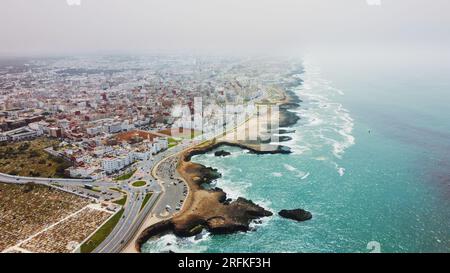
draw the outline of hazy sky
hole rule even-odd
[[[381,0],[381,6],[369,6],[366,0],[81,0],[81,6],[69,6],[66,0],[0,0],[0,55],[56,54],[114,52],[129,52],[133,53],[166,51],[203,52],[285,52],[320,46],[331,47],[367,44],[374,46],[393,45],[404,45],[419,46],[423,44],[445,46],[449,44],[450,30],[450,0]]]

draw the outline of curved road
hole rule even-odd
[[[175,174],[177,155],[194,144],[190,141],[187,141],[154,156],[152,160],[144,161],[139,164],[138,171],[120,187],[127,193],[128,198],[124,208],[124,212],[121,218],[113,230],[108,236],[94,251],[98,253],[113,253],[120,252],[128,245],[134,243],[132,241],[141,226],[150,215],[154,215],[159,218],[168,218],[177,212],[177,208],[181,207],[187,194],[187,186],[181,178]],[[154,193],[147,203],[145,207],[141,209],[144,197],[149,187],[142,189],[129,186],[128,182],[138,179],[141,180],[158,182],[151,184]]]

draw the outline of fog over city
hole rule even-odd
[[[443,47],[449,43],[450,31],[450,17],[447,16],[450,9],[450,2],[446,0],[385,0],[377,1],[355,0],[336,1],[328,0],[245,0],[192,0],[188,1],[170,0],[81,0],[81,5],[68,5],[75,1],[57,0],[1,0],[0,5],[0,34],[1,38],[0,55],[10,56],[50,54],[99,53],[151,53],[155,52],[232,53],[288,53],[308,48],[370,45],[375,47],[388,45],[401,47],[405,45],[423,46],[438,45]]]

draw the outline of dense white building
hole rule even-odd
[[[102,161],[102,168],[105,172],[110,173],[120,170],[131,164],[133,162],[132,158],[134,157],[130,154],[119,156],[118,157],[106,158]]]
[[[85,178],[100,179],[104,177],[105,173],[104,171],[101,171],[95,168],[87,167],[81,167],[73,168],[75,167],[71,167],[66,170],[68,171],[70,176],[76,178]]]
[[[40,130],[34,130],[27,126],[8,131],[1,134],[0,135],[0,141],[5,141],[9,140],[13,141],[17,141],[34,138],[39,136],[43,134],[44,133]]]
[[[136,161],[142,161],[151,159],[152,154],[156,154],[163,150],[168,149],[168,139],[164,137],[159,138],[155,138],[153,142],[148,144],[148,149],[144,151],[134,151],[119,153],[115,156],[111,155],[107,157],[102,160],[102,169],[107,173],[112,173],[120,170],[130,165]]]

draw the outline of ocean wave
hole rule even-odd
[[[308,151],[313,158],[326,158],[332,162],[342,159],[346,150],[356,143],[353,135],[354,121],[349,112],[335,97],[344,95],[343,91],[333,86],[331,81],[322,78],[320,68],[307,60],[304,63],[304,74],[302,74],[303,84],[291,90],[302,100],[301,107],[293,110],[301,119],[296,130],[296,134],[292,135],[292,140],[285,144],[290,147],[294,154],[303,154]],[[345,172],[344,168],[341,169],[337,168],[337,172],[342,176]]]
[[[295,173],[295,176],[300,178],[301,180],[305,179],[309,176],[309,172],[304,172],[306,171],[299,170],[291,165],[287,164],[283,164],[284,168],[289,171]]]
[[[303,180],[309,177],[310,173],[308,172],[299,179]]]
[[[247,194],[247,190],[250,186],[251,188],[251,183],[247,182],[239,182],[221,178],[217,183],[217,187],[221,188],[227,194],[227,198],[231,198],[233,200],[237,199],[239,197],[245,197]]]
[[[284,168],[289,171],[293,172],[297,170],[296,168],[291,165],[287,164],[283,164]]]
[[[176,253],[199,253],[207,251],[207,246],[199,244],[210,240],[210,233],[204,229],[200,234],[200,235],[189,237],[182,238],[170,233],[153,240],[150,240],[143,245],[143,252],[148,253],[156,253],[167,252],[172,251]]]
[[[255,221],[252,221],[249,226],[252,229],[256,229],[264,227],[269,225],[269,224],[272,219],[272,217],[262,217],[264,218],[260,218]],[[269,207],[265,206],[263,207],[267,208]],[[273,214],[273,211],[272,212]]]

